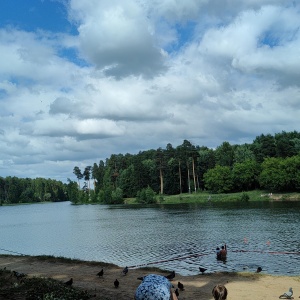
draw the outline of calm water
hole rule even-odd
[[[270,274],[300,275],[300,202],[279,203],[220,205],[213,203],[205,205],[192,205],[145,207],[88,205],[76,206],[66,202],[60,203],[38,204],[0,207],[0,253],[5,254],[52,255],[113,263],[122,267],[126,265],[130,267],[144,265],[153,266],[176,271],[183,275],[199,274],[199,265],[208,268],[208,272],[225,271],[241,271],[245,268],[252,273],[260,265],[264,272]],[[215,248],[225,241],[228,245],[228,256],[226,264],[215,259]]]

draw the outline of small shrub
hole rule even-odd
[[[148,185],[148,187],[143,189],[137,193],[137,201],[140,203],[148,203],[146,204],[156,203],[156,195],[154,191]]]
[[[163,195],[159,195],[159,202],[163,202],[165,200]]]
[[[112,202],[116,204],[120,204],[123,203],[123,192],[121,188],[117,188],[113,191],[112,192]]]
[[[248,202],[250,199],[249,195],[247,193],[243,193],[240,198],[240,201],[244,202]]]

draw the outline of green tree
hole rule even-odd
[[[198,159],[198,165],[197,165],[199,176],[199,183],[201,188],[204,189],[204,184],[203,177],[206,172],[210,169],[212,169],[214,168],[216,164],[215,155],[215,151],[212,149],[210,149],[207,147],[202,146],[198,151],[199,156]]]
[[[292,141],[294,145],[295,151],[296,154],[300,154],[300,138],[296,138],[292,139]]]
[[[112,193],[114,190],[115,189],[112,175],[113,173],[113,169],[112,171],[111,167],[106,167],[105,172],[103,179],[103,194],[104,200],[103,198],[103,203],[107,204],[111,204],[112,202]]]
[[[34,198],[34,190],[33,192],[32,188],[28,187],[24,190],[23,190],[20,196],[19,202],[26,203],[32,202]]]
[[[222,143],[222,145],[218,146],[215,151],[216,164],[221,166],[225,166],[232,167],[234,158],[234,150],[233,146],[230,145],[230,143],[225,141],[225,142]]]
[[[271,157],[275,157],[276,155],[276,150],[275,139],[271,134],[267,134],[267,135],[262,134],[262,135],[256,137],[251,146],[251,150],[252,150],[256,158],[257,162],[262,163],[265,157],[266,158]]]
[[[285,190],[288,191],[299,191],[300,189],[300,155],[299,155],[291,157],[287,157],[283,162],[283,167],[286,173],[286,183]]]
[[[105,164],[103,160],[100,160],[99,164],[94,164],[92,171],[92,175],[95,181],[95,190],[96,194],[98,193],[100,189],[103,189],[103,180],[105,172],[106,169]]]
[[[80,189],[80,181],[83,177],[83,175],[79,167],[77,166],[75,166],[73,170],[73,172],[77,178],[78,182],[78,185]]]
[[[192,152],[194,151],[194,147],[190,141],[186,140],[184,140],[182,144],[183,145],[178,146],[177,148],[180,154],[180,157],[183,161],[186,168],[187,176],[185,177],[187,184],[189,194],[190,192],[191,194],[191,187],[190,174],[190,170],[191,166],[193,169],[193,162],[191,158],[192,156]]]
[[[67,181],[68,181],[67,188],[67,194],[68,200],[75,204],[79,202],[80,199],[79,194],[81,192],[78,188],[78,184],[74,181],[68,178]]]
[[[265,189],[272,191],[284,191],[287,184],[286,172],[284,168],[284,159],[280,158],[270,157],[272,158],[265,158],[265,159],[261,165],[262,169],[259,179],[260,186]]]
[[[175,160],[176,155],[176,151],[173,147],[172,144],[168,143],[164,152],[165,154],[165,160],[164,181],[164,194],[172,195],[173,194],[178,194],[180,191],[178,184],[178,177],[179,179],[178,170],[178,166],[176,158]]]
[[[192,146],[191,151],[192,170],[193,174],[194,191],[196,192],[199,187],[197,184],[198,180],[196,180],[198,177],[196,173],[197,168],[196,170],[195,164],[196,166],[197,164],[197,160],[199,156],[198,152],[195,146]]]
[[[242,163],[248,160],[255,160],[255,156],[252,150],[251,149],[250,145],[246,144],[242,144],[244,145],[237,145],[234,151],[234,163]]]
[[[122,204],[123,202],[123,192],[121,188],[117,187],[116,189],[112,191],[111,199],[114,204]]]
[[[7,194],[6,198],[6,202],[9,203],[19,203],[20,196],[22,192],[22,190],[19,179],[16,176],[12,177],[8,176],[10,177],[6,177],[5,184],[5,189]]]
[[[126,198],[128,198],[135,197],[138,190],[137,185],[135,172],[133,163],[129,167],[121,171],[119,178],[119,186],[123,191],[125,199]]]
[[[209,170],[204,174],[204,178],[205,188],[210,191],[214,193],[227,193],[233,190],[233,181],[232,179],[230,167],[217,165],[214,169]]]
[[[5,179],[2,177],[0,177],[0,205],[2,205],[2,203],[6,202],[6,196],[5,183]]]
[[[96,189],[97,176],[99,172],[99,168],[97,164],[98,163],[94,163],[92,168],[91,171],[91,178],[93,181],[93,189],[95,193]]]
[[[178,169],[179,185],[179,189],[181,195],[183,191],[183,185],[182,172],[183,164],[185,160],[184,150],[182,146],[177,146],[179,147],[176,147],[175,157],[175,161],[176,159],[178,163]]]
[[[258,177],[260,173],[260,167],[258,163],[254,160],[247,160],[241,163],[235,163],[233,166],[232,173],[232,177],[234,185],[234,189],[237,191],[247,191],[255,189],[255,188],[258,184]]]
[[[86,166],[83,173],[84,180],[86,181],[88,186],[87,187],[88,190],[90,190],[90,185],[91,171],[92,167],[90,166]]]
[[[166,169],[165,174],[166,172],[165,179],[165,194],[172,195],[180,193],[180,185],[178,185],[178,178],[180,179],[181,176],[178,173],[180,169],[180,165],[178,169],[178,161],[176,158],[172,157],[169,157],[166,165]]]
[[[160,185],[160,194],[163,195],[164,193],[164,177],[163,172],[164,174],[164,170],[166,167],[166,163],[165,159],[164,150],[160,148],[158,148],[156,154],[156,161],[157,167],[159,171]]]
[[[297,144],[299,140],[300,136],[300,134],[296,132],[290,132],[288,133],[284,131],[280,133],[275,134],[276,153],[277,157],[283,157],[281,158],[291,157],[296,155],[299,153],[299,149],[297,149]]]

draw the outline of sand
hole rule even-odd
[[[75,287],[81,288],[88,291],[96,297],[92,299],[133,299],[135,291],[140,282],[137,278],[148,274],[156,274],[165,275],[169,273],[161,270],[144,268],[134,269],[130,269],[126,276],[122,275],[122,268],[113,265],[93,262],[75,261],[67,262],[61,259],[50,259],[41,260],[35,257],[25,256],[4,256],[0,255],[0,268],[26,273],[28,277],[48,277],[63,281],[73,278]],[[209,273],[199,274],[192,276],[183,276],[176,274],[175,278],[171,281],[175,288],[179,280],[184,284],[185,290],[181,292],[178,298],[179,300],[190,299],[213,299],[211,292],[213,288],[216,284],[224,284],[228,290],[228,300],[243,300],[277,299],[292,286],[294,292],[293,299],[298,299],[300,295],[300,276],[273,276],[262,273],[241,273]],[[120,285],[118,289],[115,288],[113,283],[115,279],[119,279]],[[104,272],[103,278],[100,278],[95,275],[103,268]]]

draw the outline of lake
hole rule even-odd
[[[73,205],[69,202],[64,202],[0,207],[0,254],[50,255],[112,263],[122,267],[127,266],[131,267],[146,266],[172,270],[182,275],[192,275],[199,274],[199,266],[207,268],[207,272],[230,271],[255,271],[259,265],[263,268],[263,273],[290,276],[300,275],[300,202],[241,203],[223,204],[212,202],[206,204],[141,206]],[[216,261],[215,250],[219,246],[226,242],[228,247],[227,262]]]

